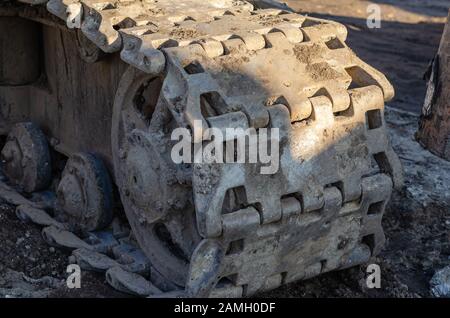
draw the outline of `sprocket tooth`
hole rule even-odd
[[[138,37],[134,36],[124,33],[123,36],[124,47],[121,52],[121,56],[122,60],[129,64],[134,66],[140,70],[149,74],[161,74],[164,70],[166,61],[163,53],[155,48],[146,44],[143,40]]]
[[[65,22],[67,22],[67,16],[68,18],[67,12],[69,5],[74,4],[79,4],[79,0],[49,0],[46,5],[48,11],[61,19]]]
[[[81,24],[81,29],[85,36],[89,39],[105,52],[108,53],[113,53],[121,50],[122,46],[122,39],[118,31],[114,29],[114,25],[120,23],[120,21],[125,23],[127,18],[125,17],[116,16],[108,10],[106,14],[89,7],[85,7],[83,10],[84,14],[82,23]],[[132,27],[134,22],[130,22]],[[116,15],[120,15],[119,11]],[[84,2],[83,5],[87,5]]]

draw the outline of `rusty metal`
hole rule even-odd
[[[134,235],[150,263],[150,268],[139,262],[136,252],[120,244],[112,248],[117,260],[111,261],[92,253],[98,251],[80,238],[81,242],[68,234],[67,230],[49,227],[43,231],[50,242],[83,249],[73,253],[76,260],[87,267],[109,272],[109,281],[117,287],[140,295],[161,292],[165,295],[241,297],[272,289],[287,283],[366,262],[380,251],[385,240],[381,223],[385,208],[394,187],[401,187],[403,181],[400,164],[389,143],[383,115],[384,102],[394,97],[393,88],[383,75],[359,59],[346,45],[347,30],[342,24],[296,14],[281,7],[267,9],[271,1],[251,1],[258,9],[246,1],[141,1],[49,0],[45,7],[69,28],[81,33],[107,55],[97,62],[97,51],[92,46],[79,57],[68,56],[65,52],[79,50],[74,31],[61,32],[45,27],[43,35],[56,49],[50,52],[42,47],[44,55],[63,56],[65,60],[46,70],[48,81],[46,90],[36,84],[26,88],[29,95],[44,96],[39,100],[19,100],[24,88],[13,90],[0,87],[0,97],[19,106],[9,112],[3,128],[24,117],[36,118],[55,140],[53,148],[70,156],[87,150],[95,151],[113,173],[123,206]],[[170,157],[172,129],[179,127],[193,128],[196,120],[211,128],[280,128],[280,170],[275,175],[261,175],[254,164],[175,164]],[[63,179],[65,197],[81,192],[73,190],[70,173],[64,172]],[[143,273],[147,281],[133,275],[134,286],[126,287],[123,270]],[[132,263],[143,265],[139,270],[122,267],[128,255],[135,255]],[[46,100],[45,112],[22,107]],[[57,83],[51,76],[60,76],[63,80]],[[209,143],[200,136],[194,142]],[[81,64],[87,57],[91,64]],[[69,97],[60,91],[72,92]]]

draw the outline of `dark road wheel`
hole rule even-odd
[[[200,239],[196,228],[195,213],[192,200],[192,189],[190,184],[183,183],[182,171],[173,162],[170,157],[171,144],[170,135],[176,124],[167,109],[158,102],[162,82],[161,78],[149,75],[130,67],[122,78],[115,100],[112,128],[112,145],[116,180],[127,216],[141,247],[150,259],[154,268],[169,280],[180,286],[184,286],[188,274],[190,258]]]
[[[51,166],[51,160],[49,148],[46,137],[36,124],[29,122],[17,124],[13,127],[7,138],[6,143],[1,152],[2,168],[5,174],[11,182],[21,187],[24,191],[28,193],[44,189],[50,185],[52,171]]]
[[[113,196],[112,185],[110,177],[106,168],[102,161],[95,155],[87,153],[78,153],[71,156],[67,162],[60,181],[57,191],[57,195],[58,203],[67,216],[69,222],[76,228],[88,231],[100,230],[109,225],[112,220]]]

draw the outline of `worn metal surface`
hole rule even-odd
[[[50,0],[46,8],[65,22],[68,28],[77,29],[98,48],[107,53],[120,52],[121,63],[115,54],[95,63],[98,51],[82,45],[82,58],[91,64],[81,64],[79,58],[65,55],[67,48],[80,51],[80,43],[57,40],[64,45],[55,45],[54,37],[75,37],[76,33],[61,34],[44,27],[45,56],[55,54],[47,51],[47,46],[56,46],[56,69],[65,68],[63,72],[49,72],[50,86],[69,91],[70,95],[44,93],[51,106],[44,112],[61,115],[46,130],[59,141],[53,144],[69,154],[85,150],[98,151],[113,170],[129,222],[160,283],[155,285],[162,291],[181,290],[188,296],[248,296],[286,283],[365,262],[379,251],[384,241],[381,220],[393,187],[402,186],[401,166],[389,143],[383,117],[384,101],[393,98],[393,88],[382,74],[360,60],[345,44],[347,32],[344,26],[333,22],[299,15],[279,9],[256,10],[246,1],[104,1]],[[257,164],[213,164],[175,165],[170,157],[171,133],[175,127],[193,127],[196,119],[206,127],[279,128],[281,132],[280,169],[275,175],[261,175]],[[91,250],[62,230],[51,227],[43,230],[50,241]],[[113,269],[111,283],[125,289],[122,272]],[[91,266],[107,267],[92,255],[77,253]],[[148,293],[150,285],[137,277],[137,294]],[[1,97],[17,101],[17,92],[0,88]],[[71,110],[57,108],[63,99]],[[265,6],[271,1],[251,1]],[[35,117],[33,106],[26,116]],[[195,142],[209,143],[200,136]],[[125,73],[123,62],[131,65]],[[78,121],[64,126],[66,120]],[[96,125],[100,117],[105,125]],[[111,139],[105,132],[111,127]]]
[[[30,122],[15,124],[8,136],[7,140],[1,152],[2,167],[3,171],[10,181],[19,186],[27,192],[32,192],[45,189],[50,183],[52,175],[51,160],[48,143],[45,136],[39,128],[34,124]]]
[[[92,154],[88,153],[78,153],[71,156],[67,162],[57,189],[57,197],[59,205],[64,212],[68,215],[68,220],[74,228],[90,231],[99,230],[107,226],[111,223],[113,214],[113,192],[111,179],[107,170],[102,161]]]

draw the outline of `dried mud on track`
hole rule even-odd
[[[387,240],[384,250],[374,262],[382,267],[382,288],[378,290],[367,290],[365,282],[365,266],[358,267],[338,272],[332,272],[304,282],[297,282],[258,296],[267,297],[430,297],[429,281],[436,271],[450,264],[450,164],[423,150],[413,139],[418,120],[416,116],[388,109],[387,116],[394,146],[402,161],[406,172],[406,187],[403,193],[395,193],[385,215],[384,224]],[[419,113],[426,90],[422,77],[430,60],[437,50],[448,6],[448,0],[378,0],[370,1],[348,0],[293,0],[287,2],[295,9],[301,12],[342,22],[349,27],[348,43],[363,60],[383,71],[394,84],[397,94],[390,106]],[[68,290],[64,283],[69,252],[51,249],[41,238],[40,228],[34,225],[24,224],[15,217],[14,208],[5,204],[0,204],[0,297],[128,297],[115,291],[106,284],[103,274],[83,273],[81,290]],[[381,30],[368,30],[366,24],[366,8],[369,3],[381,4],[383,18]]]
[[[0,297],[119,297],[127,296],[117,292],[107,285],[104,278],[104,274],[100,274],[89,272],[82,273],[82,288],[78,290],[71,290],[66,287],[65,281],[67,276],[66,271],[70,252],[51,247],[41,238],[41,228],[33,224],[25,224],[16,217],[14,207],[0,202]]]
[[[450,187],[450,163],[424,150],[412,137],[417,128],[418,116],[390,108],[385,112],[394,149],[400,157],[405,173],[405,189],[401,192],[396,192],[387,208],[383,224],[387,240],[384,251],[372,262],[381,266],[382,289],[369,290],[366,285],[366,265],[338,272],[329,273],[313,279],[288,285],[263,295],[273,297],[431,297],[429,282],[436,271],[450,264]]]
[[[418,116],[389,108],[386,113],[394,148],[401,158],[405,171],[406,185],[404,191],[395,193],[387,209],[384,221],[387,242],[383,252],[373,262],[381,266],[382,274],[382,288],[378,290],[370,290],[366,288],[365,277],[365,265],[338,272],[333,272],[309,280],[291,284],[258,296],[263,297],[431,297],[429,281],[436,271],[450,264],[450,182],[450,163],[439,158],[424,150],[412,138],[417,126]],[[123,297],[127,295],[116,292],[105,283],[103,274],[84,272],[82,278],[82,288],[78,290],[68,290],[64,283],[69,253],[51,248],[42,240],[40,227],[30,224],[24,224],[16,218],[13,207],[0,203],[0,292],[0,296],[15,297]],[[31,279],[37,279],[48,276],[56,279],[37,284],[27,282],[20,273]]]

